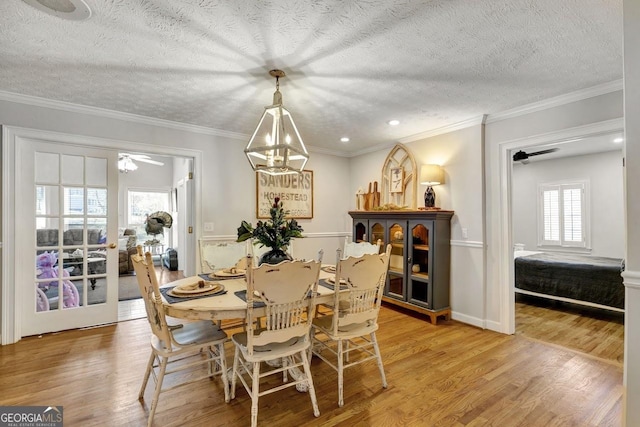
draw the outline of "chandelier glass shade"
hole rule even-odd
[[[273,97],[273,104],[266,107],[264,112],[244,151],[252,167],[256,171],[272,175],[298,174],[302,172],[309,158],[308,153],[290,112],[283,106],[281,94],[279,90],[279,78],[286,76],[282,70],[271,70],[270,74],[276,78],[276,90]]]

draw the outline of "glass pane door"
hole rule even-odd
[[[28,141],[24,146],[21,171],[23,182],[21,204],[25,213],[34,212],[20,220],[32,230],[31,238],[24,239],[20,246],[27,251],[30,244],[32,261],[24,263],[25,287],[22,291],[24,303],[22,329],[23,336],[117,321],[117,274],[110,274],[111,270],[115,273],[117,252],[108,245],[109,232],[116,234],[117,222],[117,153],[98,149],[73,147],[62,144]]]
[[[405,300],[405,292],[404,273],[405,267],[404,263],[405,249],[405,228],[403,224],[399,223],[390,223],[388,230],[388,241],[392,246],[389,262],[388,283],[388,295],[398,299]]]
[[[410,296],[409,301],[423,306],[428,307],[429,303],[428,293],[430,284],[429,278],[430,264],[430,250],[429,229],[423,224],[410,222],[411,231],[410,242],[410,253],[411,271],[409,275],[409,282]]]
[[[371,233],[370,240],[365,240],[371,243],[376,244],[377,240],[381,240],[381,245],[384,249],[386,240],[385,231],[385,225],[381,223],[377,222],[371,225]]]

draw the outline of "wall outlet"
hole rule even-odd
[[[465,239],[469,238],[468,237],[468,229],[465,227],[464,227],[460,230],[462,230],[462,237]]]
[[[205,222],[204,225],[204,231],[207,232],[213,232],[214,230],[214,223],[212,222]]]

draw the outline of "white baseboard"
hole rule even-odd
[[[484,329],[485,329],[500,333],[504,333],[504,331],[502,330],[500,322],[484,320],[483,319],[452,311],[451,318],[457,321]]]
[[[484,329],[485,328],[483,319],[478,318],[466,315],[458,312],[452,311],[451,316],[452,319],[464,323]]]
[[[500,333],[505,333],[502,328],[502,324],[500,322],[492,321],[485,320],[484,323],[486,329]]]

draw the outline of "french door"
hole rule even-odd
[[[31,335],[116,322],[118,305],[117,268],[118,255],[116,242],[118,209],[117,200],[118,185],[117,152],[108,150],[28,139],[22,139],[16,147],[17,160],[16,187],[16,230],[20,230],[20,238],[16,239],[16,255],[20,261],[16,271],[16,298],[21,307],[21,336]]]

